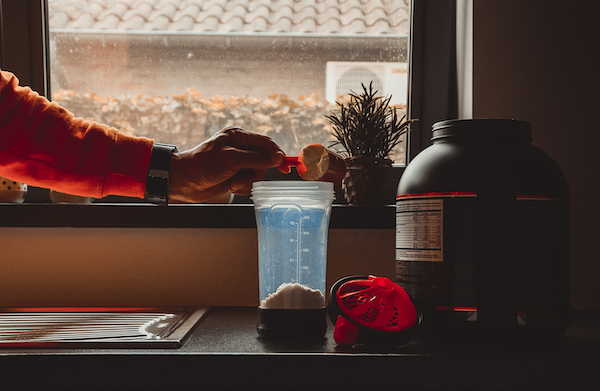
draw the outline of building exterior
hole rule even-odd
[[[66,89],[114,95],[133,93],[170,94],[183,92],[190,88],[200,91],[203,96],[224,95],[265,97],[276,92],[292,97],[317,93],[324,98],[326,91],[328,62],[398,63],[407,61],[408,0],[336,0],[145,0],[133,1],[111,0],[50,0],[49,5],[52,48],[53,90]]]
[[[322,115],[338,96],[360,90],[360,84],[372,82],[382,95],[393,95],[392,104],[406,104],[406,67],[409,18],[408,0],[139,0],[49,0],[52,91],[56,100],[79,115],[88,116],[138,134],[171,142],[193,144],[201,141],[224,125],[233,123],[269,134],[293,153],[306,142],[320,142],[329,137]],[[167,123],[174,107],[181,107],[181,101],[173,102],[173,97],[185,94],[185,99],[212,99],[203,107],[193,107],[173,123]],[[271,110],[253,107],[239,108],[258,101],[271,106]],[[205,113],[218,107],[231,106],[235,100],[234,110]],[[94,98],[87,102],[72,94],[86,94]],[[157,111],[164,118],[148,121]],[[144,97],[144,107],[140,107],[139,99],[130,96]],[[160,107],[148,107],[157,99]],[[64,91],[70,91],[69,99],[65,99]]]

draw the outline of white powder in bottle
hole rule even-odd
[[[271,293],[267,298],[261,301],[261,308],[294,309],[316,309],[324,307],[324,296],[320,290],[316,289],[312,289],[304,285],[297,283],[282,283],[277,289],[275,293]]]

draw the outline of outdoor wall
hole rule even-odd
[[[294,99],[300,95],[318,94],[325,98],[327,61],[350,61],[395,62],[406,61],[407,51],[407,38],[379,38],[375,39],[341,38],[256,37],[250,36],[153,36],[144,34],[131,36],[115,34],[85,34],[57,33],[51,35],[53,52],[52,56],[53,80],[52,90],[69,89],[80,91],[92,91],[104,97],[124,94],[147,93],[155,95],[182,93],[191,88],[199,91],[205,97],[211,97],[215,95],[263,98],[275,93],[287,95]]]
[[[579,1],[567,4],[558,0],[489,0],[474,2],[474,70],[473,109],[474,117],[515,118],[530,121],[533,126],[534,143],[555,159],[567,177],[571,193],[571,229],[572,301],[574,309],[600,309],[600,265],[597,246],[599,236],[600,208],[597,196],[600,192],[600,155],[597,150],[600,143],[597,118],[599,75],[596,50],[600,38],[597,26],[597,18],[600,13],[598,1]]]

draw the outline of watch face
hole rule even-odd
[[[168,192],[170,163],[173,152],[176,151],[176,147],[171,145],[155,143],[153,147],[148,173],[146,189],[147,199],[149,202],[156,203],[168,203]]]
[[[147,198],[149,202],[156,203],[167,203],[168,199],[167,195],[169,180],[168,175],[167,177],[161,176],[149,176],[147,180]]]

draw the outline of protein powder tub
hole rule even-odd
[[[422,151],[407,167],[399,183],[396,205],[396,265],[397,281],[410,295],[423,312],[422,337],[458,341],[544,341],[562,336],[568,325],[570,306],[569,241],[569,208],[567,183],[557,164],[546,154],[532,144],[531,124],[523,121],[498,119],[444,120],[433,125],[433,145]]]

